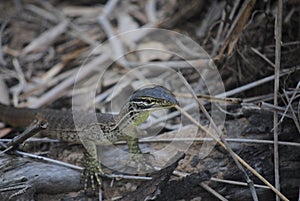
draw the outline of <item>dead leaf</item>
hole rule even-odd
[[[219,53],[216,59],[219,60],[221,59],[224,52],[227,47],[227,54],[230,55],[233,51],[234,47],[235,47],[242,32],[251,14],[252,8],[254,7],[256,0],[249,0],[245,2],[244,3],[238,14],[233,23],[231,26],[230,30],[229,30],[225,40],[224,44]]]
[[[139,50],[138,53],[139,58],[140,62],[145,63],[149,62],[150,61],[160,60],[163,61],[169,60],[171,57],[172,56],[164,45],[165,44],[163,44],[159,42],[153,41],[151,42],[143,43],[138,46],[137,49]]]

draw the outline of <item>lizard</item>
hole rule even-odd
[[[104,174],[98,162],[96,145],[104,145],[110,143],[114,143],[125,140],[128,144],[130,156],[135,155],[140,156],[142,152],[138,144],[138,139],[136,135],[136,127],[146,121],[152,111],[170,108],[179,104],[171,91],[161,86],[156,86],[140,89],[134,92],[120,110],[120,114],[100,113],[88,113],[76,111],[64,111],[49,109],[43,109],[17,108],[5,105],[0,103],[0,121],[17,128],[25,128],[38,118],[45,119],[48,123],[48,127],[39,132],[44,136],[61,140],[67,142],[82,144],[84,148],[84,188],[86,191],[90,183],[94,191],[95,189],[95,183],[101,186],[100,176],[103,176]]]

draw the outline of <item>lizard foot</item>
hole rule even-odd
[[[84,189],[86,192],[90,189],[88,188],[91,187],[91,189],[94,193],[96,190],[96,186],[100,186],[101,188],[101,177],[105,176],[104,172],[102,170],[99,165],[98,161],[93,157],[89,155],[87,155],[85,156],[84,165],[83,179],[84,181]]]
[[[125,162],[126,166],[132,167],[139,173],[143,173],[151,171],[154,171],[154,167],[152,165],[149,161],[149,156],[145,156],[149,154],[135,153],[130,153],[129,155],[129,159]]]

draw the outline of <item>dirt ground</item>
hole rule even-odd
[[[75,168],[67,167],[57,163],[24,156],[18,152],[11,154],[0,153],[0,200],[179,200],[266,200],[299,200],[300,168],[300,53],[300,1],[295,0],[281,1],[229,1],[223,0],[201,1],[170,0],[124,1],[68,1],[14,0],[16,1],[0,1],[0,102],[18,107],[45,108],[64,110],[94,111],[104,113],[117,113],[136,89],[160,84],[173,92],[183,112],[175,108],[154,112],[139,128],[140,146],[148,162],[157,167],[156,171],[137,173],[135,168],[122,169],[129,156],[127,145],[123,141],[111,146],[98,146],[98,153],[104,172],[111,176],[102,179],[102,188],[95,194],[86,193],[83,188],[82,171],[83,150],[81,145],[64,142],[37,135],[18,147],[20,151],[73,164]],[[3,151],[6,143],[23,130],[13,129],[8,125],[0,124],[0,146]]]

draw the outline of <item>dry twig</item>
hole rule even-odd
[[[207,111],[204,106],[197,98],[197,97],[192,88],[181,74],[179,74],[179,76],[182,80],[187,88],[188,88],[190,92],[198,103],[201,110],[209,121],[215,131],[220,139],[217,140],[222,143],[223,147],[227,150],[233,159],[239,170],[242,172],[249,187],[254,201],[258,201],[258,199],[256,191],[254,187],[254,183],[253,182],[250,178],[247,173],[238,160],[236,156],[237,156],[233,151],[222,135],[222,133],[213,120]],[[205,131],[209,131],[206,129],[202,131],[208,132]],[[211,136],[213,137],[213,135],[209,132]],[[176,108],[179,109],[178,105]],[[200,125],[199,122],[198,125]]]
[[[276,43],[275,54],[275,66],[274,77],[275,75],[274,84],[274,107],[278,106],[278,102],[279,82],[280,72],[281,52],[281,48],[282,28],[282,18],[283,6],[283,2],[282,0],[278,0],[277,14],[275,26],[275,39]],[[274,112],[274,131],[273,129],[274,137],[274,170],[275,182],[275,186],[278,191],[280,191],[280,187],[279,168],[279,162],[278,141],[278,115],[276,109]],[[277,201],[281,200],[280,199],[276,194],[276,201]]]

